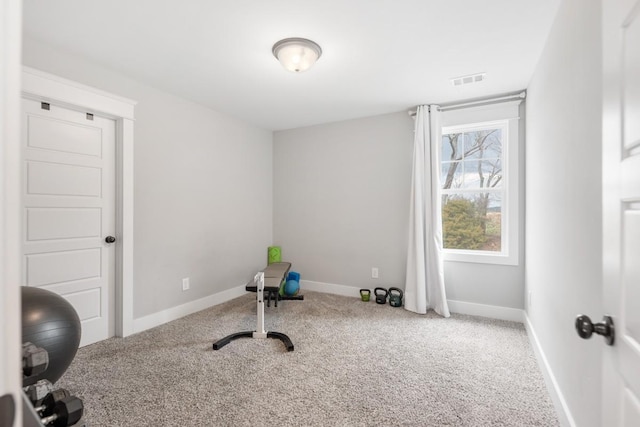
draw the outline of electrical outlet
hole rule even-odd
[[[379,278],[379,272],[378,268],[374,267],[373,267],[371,271],[371,276],[374,280],[375,279]]]
[[[190,279],[188,278],[183,278],[182,281],[182,290],[185,291],[190,289]]]

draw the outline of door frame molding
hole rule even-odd
[[[21,178],[20,169],[21,162],[20,139],[21,130],[20,125],[20,95],[22,36],[22,2],[18,0],[0,0],[0,61],[2,65],[0,69],[0,188],[3,193],[0,202],[0,343],[0,395],[12,394],[15,405],[15,417],[12,426],[22,426],[23,422],[21,401],[22,397],[22,365],[21,306],[20,270],[19,266],[21,237],[18,219],[21,218],[20,211]]]
[[[45,72],[30,67],[22,66],[22,98],[47,102],[67,108],[89,112],[116,120],[116,234],[118,238],[116,245],[115,274],[115,336],[125,337],[133,333],[133,209],[133,190],[134,168],[133,158],[134,128],[134,109],[137,102]]]

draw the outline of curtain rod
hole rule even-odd
[[[492,104],[495,103],[504,102],[509,100],[522,99],[526,99],[526,91],[523,91],[500,96],[496,97],[464,101],[460,103],[446,103],[440,106],[440,111],[446,111],[456,109],[466,108],[475,106]],[[412,110],[409,110],[408,113],[410,116],[414,117],[416,113],[416,109]]]

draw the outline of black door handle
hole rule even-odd
[[[117,239],[113,236],[108,236],[105,238],[105,242],[108,243],[114,243],[116,240]]]
[[[594,332],[599,335],[602,335],[605,339],[607,345],[613,345],[615,340],[615,330],[613,320],[610,316],[604,316],[602,322],[594,324],[588,316],[584,315],[579,315],[575,321],[575,327],[579,336],[584,339],[589,339]]]

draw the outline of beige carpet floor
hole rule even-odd
[[[82,398],[86,406],[85,418],[90,427],[115,426],[557,426],[558,422],[522,324],[454,314],[446,320],[434,314],[416,315],[402,309],[346,297],[306,291],[304,301],[282,301],[278,307],[265,308],[267,329],[288,334],[296,349],[289,353],[279,340],[240,339],[215,352],[211,343],[231,333],[255,329],[255,294],[250,294],[124,339],[114,338],[80,349],[70,368],[57,384]]]

